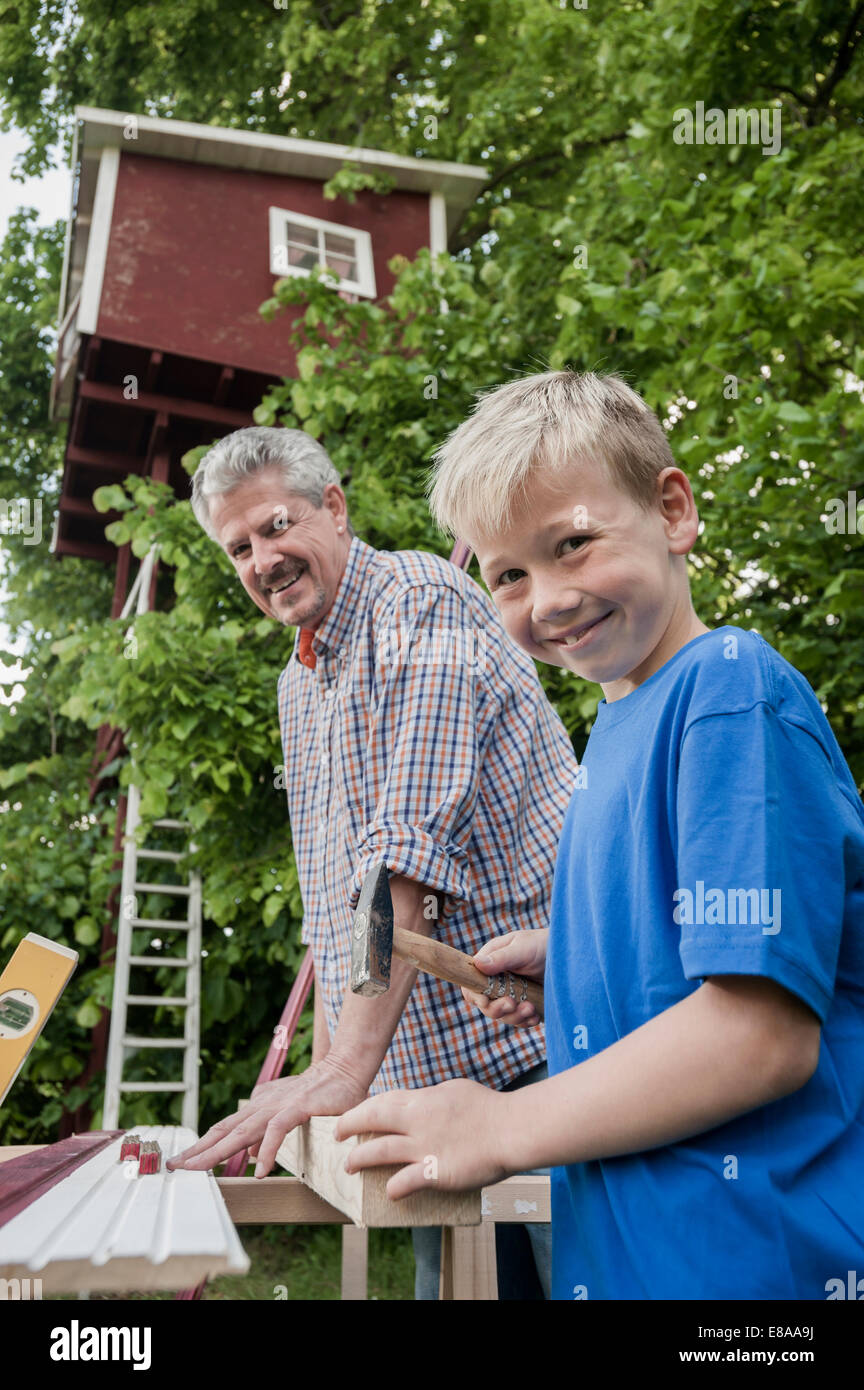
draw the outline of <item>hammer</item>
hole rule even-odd
[[[541,984],[507,973],[488,977],[477,969],[468,955],[438,940],[394,926],[392,898],[389,887],[389,872],[384,862],[372,867],[365,877],[353,919],[351,988],[354,993],[371,998],[389,989],[391,962],[393,954],[426,973],[494,999],[507,997],[516,1002],[531,1001],[539,1017],[543,1017],[543,988]]]

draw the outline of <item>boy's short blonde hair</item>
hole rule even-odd
[[[662,426],[642,398],[619,377],[567,370],[527,376],[480,394],[474,412],[449,437],[433,457],[433,470],[427,487],[430,511],[441,530],[455,537],[479,531],[492,536],[509,525],[513,501],[533,473],[542,471],[550,481],[580,458],[605,464],[613,481],[647,511],[656,503],[656,477],[663,469],[676,465]]]

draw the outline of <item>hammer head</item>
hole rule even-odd
[[[365,877],[355,912],[352,928],[352,954],[351,991],[367,997],[379,995],[389,989],[393,939],[393,907],[389,884],[389,872],[385,864],[379,863],[371,868]]]

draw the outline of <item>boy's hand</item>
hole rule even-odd
[[[388,1180],[385,1192],[392,1201],[431,1186],[450,1191],[470,1191],[505,1178],[509,1173],[499,1157],[505,1132],[504,1110],[510,1097],[466,1079],[457,1079],[428,1088],[390,1092],[366,1100],[339,1118],[333,1134],[340,1141],[359,1133],[374,1133],[376,1137],[358,1145],[349,1155],[344,1168],[350,1173],[371,1167],[402,1164],[400,1171]]]
[[[490,976],[506,972],[523,976],[539,982],[543,982],[548,941],[548,928],[513,932],[487,942],[473,958],[473,962],[479,971]],[[541,1021],[534,1007],[529,1001],[518,1002],[506,997],[493,1000],[462,987],[463,999],[481,1010],[487,1018],[517,1026],[535,1026]]]

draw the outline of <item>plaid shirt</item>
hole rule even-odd
[[[299,661],[299,638],[278,682],[279,715],[292,836],[304,909],[303,941],[311,945],[330,1036],[334,1034],[349,983],[352,916],[366,872],[379,860],[395,873],[445,894],[438,937],[471,955],[495,934],[548,926],[556,850],[578,765],[567,731],[543,691],[533,662],[507,635],[492,601],[462,569],[431,553],[379,551],[353,537],[335,602],[313,636],[314,668]],[[465,1004],[457,987],[420,972],[371,1091],[425,1086],[463,1075],[498,1089],[546,1058],[544,1028],[516,1029],[489,1021]]]

